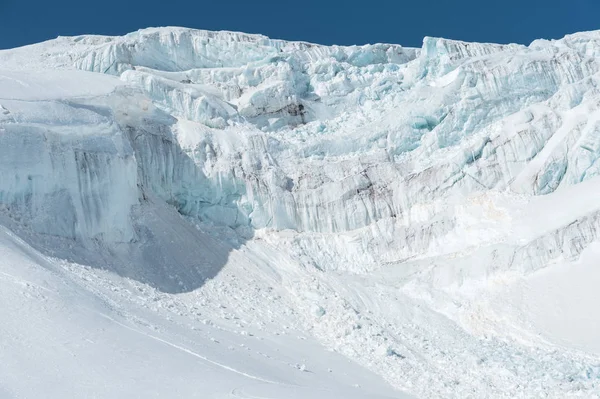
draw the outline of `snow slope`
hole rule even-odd
[[[259,35],[153,27],[120,37],[66,37],[0,53],[0,201],[3,229],[1,271],[8,275],[3,320],[13,320],[2,330],[8,362],[0,375],[0,393],[24,398],[47,390],[46,385],[67,369],[81,393],[89,387],[100,397],[156,396],[247,397],[402,397],[377,380],[382,377],[392,386],[417,397],[600,397],[600,320],[595,311],[596,262],[600,228],[600,141],[600,32],[578,33],[557,41],[536,40],[530,46],[481,44],[426,37],[421,50],[386,44],[344,47],[274,40]],[[45,347],[53,372],[40,370],[29,356]],[[28,290],[35,291],[52,303],[47,307]],[[116,371],[111,364],[126,364],[126,372]],[[54,397],[79,395],[47,391]]]
[[[2,304],[2,351],[0,396],[10,398],[43,397],[145,397],[251,398],[306,397],[324,398],[333,397],[373,398],[398,397],[390,389],[386,392],[394,396],[372,395],[368,392],[385,392],[376,378],[338,355],[327,353],[312,341],[301,341],[295,337],[272,342],[260,336],[234,334],[187,318],[181,323],[170,322],[158,314],[129,301],[116,301],[110,290],[117,291],[116,287],[103,284],[96,273],[85,269],[78,271],[90,275],[80,279],[71,274],[58,260],[45,257],[3,227],[0,236],[1,267],[0,278]],[[304,373],[289,363],[295,359],[301,359],[311,365]],[[336,374],[329,373],[318,362],[325,363],[336,370]],[[155,299],[157,305],[164,305],[162,299]],[[361,388],[352,387],[361,381]]]

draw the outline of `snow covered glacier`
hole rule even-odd
[[[388,44],[343,47],[274,40],[258,35],[157,27],[118,37],[91,36],[65,37],[0,53],[0,205],[5,223],[43,254],[64,262],[70,273],[80,273],[75,265],[89,265],[142,284],[182,315],[199,300],[214,304],[217,316],[225,303],[264,328],[262,309],[269,309],[271,322],[293,314],[294,323],[324,344],[383,376],[391,385],[421,397],[597,397],[600,393],[600,320],[592,304],[599,299],[591,282],[600,282],[600,273],[593,267],[600,228],[600,32],[578,33],[556,41],[537,40],[528,46],[469,43],[426,37],[421,50]]]

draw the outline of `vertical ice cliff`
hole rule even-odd
[[[159,289],[170,292],[191,292],[219,271],[214,266],[210,275],[194,269],[194,261],[218,246],[237,248],[244,240],[255,264],[279,263],[267,274],[288,287],[309,321],[322,320],[314,329],[325,342],[375,369],[395,382],[410,374],[418,394],[438,398],[450,386],[485,398],[487,388],[467,381],[460,371],[444,375],[436,362],[442,357],[447,371],[467,360],[482,368],[489,388],[526,396],[539,392],[516,377],[497,376],[494,364],[485,360],[496,353],[511,359],[519,344],[477,340],[464,332],[470,328],[494,335],[500,320],[477,312],[489,304],[477,301],[477,291],[500,280],[498,292],[515,276],[529,276],[551,264],[578,261],[600,237],[596,182],[600,169],[600,32],[578,33],[556,41],[537,40],[528,46],[470,43],[425,37],[421,50],[386,44],[342,47],[274,40],[258,35],[173,28],[146,29],[120,37],[87,36],[67,37],[0,53],[0,203],[3,214],[45,236],[57,236],[97,248],[104,246],[120,257],[139,255],[128,243],[142,243],[149,236],[174,243],[190,232],[189,226],[160,231],[161,219],[148,216],[148,209],[172,209],[215,236],[188,254],[183,249],[173,264],[186,266],[173,273],[169,257],[147,244],[139,256],[170,281]],[[535,354],[522,367],[554,370],[559,363],[565,367],[555,391],[574,393],[578,382],[590,393],[598,386],[594,379],[571,376],[585,361],[575,355],[563,364],[559,354]],[[369,293],[377,292],[377,299],[395,304],[390,313],[361,291],[363,277]],[[329,320],[322,297],[342,316]],[[461,348],[478,354],[479,359],[463,359]],[[229,255],[225,249],[215,263],[225,264]],[[301,266],[285,275],[278,267]],[[440,337],[436,322],[451,332]],[[506,331],[522,333],[517,321]],[[373,357],[380,345],[384,359]],[[331,274],[347,280],[331,282]],[[195,281],[187,286],[182,275]],[[310,312],[304,302],[316,305]],[[418,309],[425,303],[430,313]]]
[[[254,228],[294,229],[300,232],[329,233],[353,232],[366,240],[383,227],[405,258],[420,254],[451,232],[455,223],[453,216],[436,214],[434,203],[449,196],[505,188],[524,194],[545,194],[594,176],[598,172],[596,136],[597,34],[579,34],[555,42],[537,41],[530,46],[467,43],[427,37],[421,50],[383,44],[350,47],[328,46],[273,40],[257,35],[169,28],[142,30],[119,38],[91,36],[66,38],[0,53],[0,58],[7,69],[19,62],[34,68],[79,69],[119,76],[127,90],[108,95],[116,99],[129,89],[138,93],[127,102],[146,96],[159,109],[151,116],[140,116],[137,125],[105,115],[107,125],[118,133],[96,133],[123,140],[113,155],[91,155],[73,145],[73,164],[82,171],[101,169],[80,182],[83,199],[63,206],[96,208],[112,194],[95,195],[101,184],[112,185],[110,168],[124,161],[129,169],[137,165],[140,186],[151,190],[185,214],[232,227],[244,225]],[[31,210],[46,193],[35,195],[21,183],[29,177],[14,176],[19,182],[4,183],[4,204],[32,201]],[[95,236],[102,229],[82,209],[76,221],[87,226],[84,235]],[[73,221],[68,221],[59,234],[73,235]],[[105,112],[117,115],[122,107],[117,100]],[[15,105],[7,99],[2,106],[13,114]],[[430,209],[415,222],[415,209]],[[124,226],[119,239],[131,237]],[[77,107],[77,113],[92,112],[89,108]],[[131,194],[120,213],[132,204]],[[80,122],[64,121],[66,128]],[[67,198],[57,189],[55,198]]]
[[[82,72],[64,73],[50,71],[43,74],[2,71],[0,78],[3,90],[0,96],[3,109],[3,119],[0,129],[0,146],[2,153],[0,160],[0,203],[13,217],[41,233],[85,240],[98,239],[110,242],[126,242],[134,238],[130,222],[130,207],[138,202],[136,162],[132,147],[107,108],[98,103],[97,99],[122,86],[116,80]],[[88,79],[95,83],[83,86]]]

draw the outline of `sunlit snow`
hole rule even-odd
[[[600,32],[578,33],[557,41],[536,40],[530,46],[469,43],[426,37],[421,50],[386,44],[345,47],[273,40],[259,35],[153,27],[121,37],[88,36],[66,37],[0,53],[0,381],[0,397],[64,397],[335,398],[600,397],[600,314],[595,310],[600,280],[596,265],[600,249]]]

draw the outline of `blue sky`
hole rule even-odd
[[[54,38],[59,35],[98,34],[122,34],[145,27],[173,25],[215,30],[232,30],[264,34],[274,38],[308,41],[325,44],[358,44],[384,42],[420,47],[423,36],[438,36],[469,41],[530,43],[535,38],[557,38],[576,31],[600,29],[600,0],[415,0],[411,1],[393,0],[344,1],[334,0],[197,0],[193,1],[171,0],[105,0],[101,1],[65,0],[0,0],[0,48],[9,48]]]

